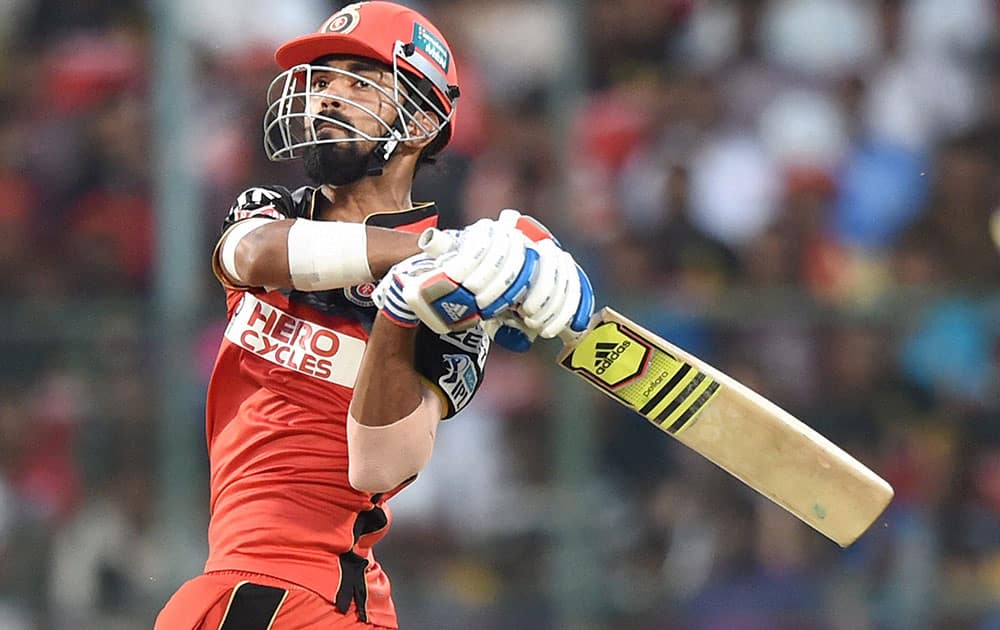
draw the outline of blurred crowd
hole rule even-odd
[[[416,198],[438,200],[443,223],[457,227],[513,206],[548,223],[591,272],[600,298],[783,405],[888,478],[898,494],[887,512],[855,546],[841,550],[641,420],[557,374],[548,345],[523,356],[495,351],[475,405],[442,428],[434,460],[419,480],[394,500],[395,524],[379,551],[392,579],[404,627],[443,629],[1000,629],[1000,259],[986,227],[1000,200],[1000,5],[994,0],[685,0],[548,1],[428,0],[409,3],[429,15],[452,43],[463,87],[455,141],[439,163],[418,175]],[[153,330],[156,218],[154,3],[123,0],[0,0],[0,293],[6,314],[0,349],[0,630],[146,628],[175,585],[163,569],[171,555],[161,530],[156,361]],[[299,165],[266,162],[260,128],[275,44],[313,29],[344,3],[325,0],[177,0],[183,45],[194,51],[194,119],[182,130],[204,224],[190,254],[200,258],[202,307],[190,369],[204,384],[224,322],[224,296],[211,274],[209,257],[224,214],[240,190],[257,183],[305,184]],[[198,409],[178,423],[201,424]]]

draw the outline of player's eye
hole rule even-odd
[[[373,86],[372,82],[366,79],[359,78],[354,81],[354,87],[362,89],[366,89]]]
[[[326,89],[329,85],[329,81],[325,78],[313,78],[311,85],[311,89],[314,91],[321,91]]]

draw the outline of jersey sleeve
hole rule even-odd
[[[212,265],[215,276],[226,289],[235,290],[245,290],[246,287],[233,286],[226,278],[222,272],[219,255],[222,242],[228,231],[236,224],[241,221],[252,218],[260,218],[276,220],[296,218],[295,204],[289,190],[279,186],[262,186],[247,189],[238,196],[230,209],[223,222],[221,231],[212,256]]]
[[[291,218],[296,218],[295,204],[291,194],[287,189],[279,186],[262,186],[248,189],[239,195],[230,209],[223,223],[222,230],[223,234],[236,223],[242,220],[250,218],[267,218],[277,220]]]
[[[439,335],[422,325],[417,333],[416,348],[416,369],[439,395],[446,408],[444,419],[451,418],[469,404],[481,385],[490,343],[488,335],[478,326],[468,330]]]

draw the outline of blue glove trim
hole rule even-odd
[[[415,327],[419,322],[419,320],[406,303],[401,294],[402,285],[398,277],[393,276],[391,284],[386,292],[383,306],[381,310],[387,317],[399,325],[409,327]]]
[[[590,280],[584,271],[577,265],[577,269],[581,284],[581,297],[579,306],[570,324],[570,328],[576,332],[581,332],[585,330],[593,313],[594,301],[594,292]]]
[[[443,321],[451,325],[476,317],[478,313],[475,296],[465,288],[459,285],[454,291],[432,302],[431,305],[441,317]]]
[[[539,255],[535,249],[530,247],[525,249],[525,261],[517,277],[508,289],[493,302],[480,310],[481,317],[489,319],[507,307],[514,305],[522,293],[529,285],[538,263]]]
[[[528,351],[531,347],[533,342],[525,332],[514,327],[503,325],[496,332],[493,339],[500,346],[510,351],[521,353]]]

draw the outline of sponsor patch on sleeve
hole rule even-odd
[[[445,364],[446,370],[445,374],[439,378],[438,385],[451,402],[456,412],[466,406],[471,399],[479,380],[479,376],[471,358],[464,354],[445,354],[441,357]]]
[[[475,354],[477,357],[477,363],[480,369],[484,368],[490,345],[490,340],[481,327],[477,326],[463,331],[454,331],[439,335],[442,340],[470,354]]]

